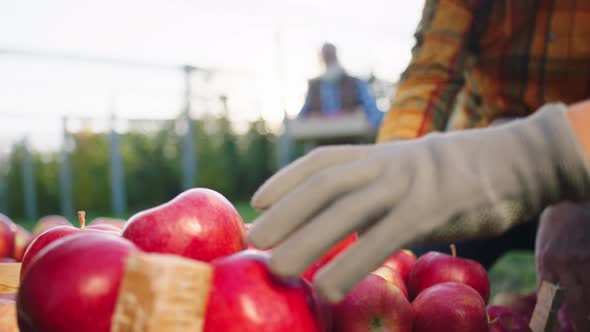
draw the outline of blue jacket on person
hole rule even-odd
[[[342,112],[350,112],[355,110],[360,106],[364,111],[370,124],[374,128],[378,128],[382,120],[384,113],[377,108],[376,101],[368,86],[367,82],[347,74],[344,72],[335,79],[328,79],[321,77],[310,80],[307,94],[305,102],[298,116],[303,117],[309,116],[313,114],[320,115],[333,115]]]

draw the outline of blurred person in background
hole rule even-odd
[[[324,65],[325,70],[322,75],[309,81],[309,85],[305,102],[298,116],[301,118],[318,117],[332,117],[361,111],[360,109],[365,112],[367,119],[373,128],[377,129],[379,126],[383,117],[383,113],[377,107],[375,98],[372,94],[367,83],[360,79],[349,75],[341,65],[338,59],[336,47],[332,44],[326,42],[321,49],[321,59]]]
[[[424,139],[387,143],[391,141],[419,138],[433,132],[486,127],[499,122],[529,116],[546,104],[556,102],[571,104],[590,97],[590,1],[490,1],[441,1],[427,0],[417,32],[411,62],[403,74],[391,108],[381,125],[377,146],[324,148],[303,158],[280,172],[261,187],[253,199],[253,206],[269,210],[260,217],[250,240],[260,247],[275,246],[272,267],[276,273],[287,276],[293,274],[349,231],[364,229],[360,242],[319,273],[316,285],[326,297],[335,300],[394,250],[406,244],[457,242],[463,256],[478,260],[488,267],[509,249],[535,249],[538,278],[563,285],[577,332],[590,330],[590,208],[579,202],[589,198],[588,165],[590,114],[590,101],[566,107],[562,104],[549,105],[538,115],[506,125],[445,135],[431,135]],[[446,245],[414,248],[418,254],[431,250],[448,250]],[[580,163],[577,171],[564,154],[573,153]],[[309,207],[296,212],[291,209],[297,201]],[[551,113],[568,114],[569,122],[561,115],[547,116]],[[547,206],[539,224],[537,215]],[[295,242],[303,249],[293,250]],[[558,185],[568,178],[569,185]],[[545,168],[546,162],[557,166]],[[313,180],[322,184],[309,186]],[[575,130],[577,139],[570,136]]]

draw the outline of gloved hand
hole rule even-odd
[[[539,281],[544,280],[558,284],[564,289],[565,301],[570,319],[576,331],[590,331],[590,245],[590,206],[565,202],[546,209],[541,217],[536,243],[536,264]]]
[[[422,139],[377,145],[322,147],[298,160],[269,179],[254,195],[251,204],[257,209],[269,209],[259,217],[249,235],[249,242],[261,249],[274,248],[270,268],[276,274],[283,277],[297,276],[342,238],[355,231],[362,233],[356,244],[341,254],[316,275],[314,282],[321,294],[330,301],[339,301],[353,286],[397,249],[412,244],[455,241],[473,237],[498,235],[517,223],[538,214],[546,205],[568,198],[575,200],[584,197],[590,189],[590,182],[586,160],[572,130],[563,105],[550,105],[532,117],[499,127],[444,134],[432,134]]]

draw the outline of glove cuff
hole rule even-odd
[[[530,118],[530,122],[525,125],[524,136],[529,139],[531,143],[538,147],[540,142],[544,151],[537,151],[542,154],[534,158],[533,162],[553,162],[553,167],[548,168],[554,171],[550,179],[539,179],[540,181],[547,180],[549,199],[551,200],[550,204],[563,199],[578,201],[590,198],[590,169],[588,160],[567,115],[567,107],[561,103],[546,104]],[[545,153],[545,159],[541,155]]]

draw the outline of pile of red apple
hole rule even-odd
[[[11,219],[0,213],[0,263],[5,264],[15,264],[18,262],[22,262],[21,266],[27,266],[30,262],[32,257],[44,246],[44,241],[51,240],[79,231],[65,218],[58,215],[51,215],[40,218],[33,230],[32,234],[21,226],[14,223]],[[16,324],[13,316],[16,298],[16,294],[0,294],[0,331],[5,332],[17,331]],[[123,228],[124,220],[105,218],[96,218],[87,229],[92,230],[108,230],[119,235]],[[111,224],[109,227],[102,224]],[[55,231],[48,231],[55,228]],[[26,251],[30,253],[25,255]],[[44,235],[48,232],[48,236]],[[31,245],[34,241],[35,245]]]
[[[32,241],[47,230],[60,226],[67,226],[74,227],[65,217],[57,215],[50,215],[40,218],[36,224],[32,233],[21,226],[13,222],[10,218],[5,215],[0,213],[0,263],[4,263],[21,262],[28,247]],[[90,224],[89,229],[101,229],[115,231],[122,231],[125,221],[120,219],[100,217],[93,220]]]
[[[81,214],[82,228],[66,225],[47,227],[31,241],[22,260],[21,283],[17,298],[18,323],[21,332],[43,331],[48,332],[108,332],[125,268],[126,257],[133,252],[148,252],[172,254],[210,263],[213,267],[213,276],[207,306],[204,328],[205,332],[273,332],[278,331],[301,332],[331,331],[468,332],[516,332],[529,331],[527,319],[508,307],[485,307],[491,291],[487,272],[476,262],[441,253],[431,252],[417,259],[411,251],[403,250],[395,254],[357,285],[340,304],[329,305],[318,298],[310,285],[316,271],[357,240],[356,234],[350,235],[306,271],[301,278],[285,281],[274,277],[267,268],[269,253],[248,249],[245,239],[246,227],[234,206],[223,195],[211,190],[198,188],[186,191],[167,203],[138,213],[130,218],[121,233],[120,222],[104,219],[86,228]],[[0,241],[0,255],[11,255],[14,248],[4,249]]]
[[[21,226],[16,224],[9,218],[3,214],[0,214],[0,263],[5,263],[21,261],[25,250],[29,243],[31,238],[31,234]]]

